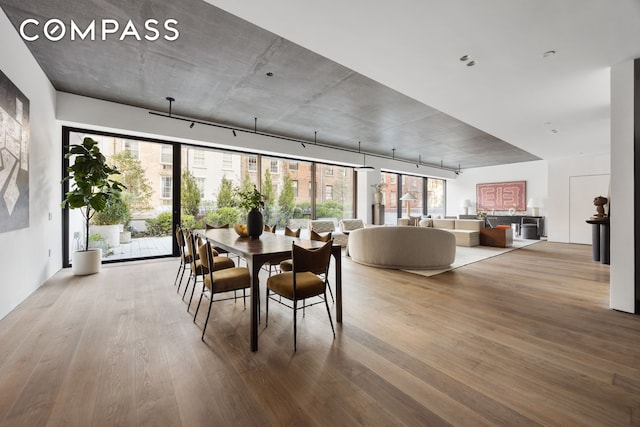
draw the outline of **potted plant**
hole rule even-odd
[[[384,182],[378,182],[380,183],[370,185],[374,188],[374,204],[381,204],[382,202],[382,190],[384,190],[385,189],[387,184]]]
[[[123,184],[111,178],[112,175],[119,174],[117,169],[108,165],[104,156],[99,149],[98,143],[90,137],[85,137],[82,144],[70,146],[69,152],[65,155],[65,159],[73,159],[73,163],[67,167],[68,175],[61,182],[72,181],[72,186],[66,194],[61,206],[64,208],[79,209],[85,221],[85,240],[83,249],[72,253],[72,272],[78,275],[93,274],[100,270],[102,254],[100,249],[89,249],[90,223],[96,213],[105,210],[112,201],[119,196],[121,190],[125,188]]]
[[[100,234],[111,247],[116,247],[120,244],[125,231],[125,227],[129,222],[131,216],[128,204],[123,193],[111,199],[104,210],[97,212],[92,219],[91,234],[95,233]],[[129,241],[130,239],[130,230],[129,233]]]
[[[263,231],[264,223],[262,213],[260,212],[260,208],[264,207],[263,195],[256,189],[255,184],[252,189],[237,189],[238,200],[238,204],[241,209],[248,212],[247,217],[247,228],[249,237],[253,239],[259,238]]]

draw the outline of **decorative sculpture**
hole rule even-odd
[[[606,217],[604,213],[604,205],[607,204],[608,200],[606,197],[600,196],[598,196],[594,198],[594,202],[593,202],[596,207],[596,209],[597,213],[592,217],[595,219],[602,219]]]

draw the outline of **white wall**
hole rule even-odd
[[[635,265],[634,222],[636,213],[634,209],[634,68],[633,61],[628,61],[612,67],[611,72],[611,185],[612,215],[611,229],[610,278],[610,308],[633,313],[635,308]]]
[[[463,170],[456,180],[450,180],[447,184],[447,204],[446,211],[447,215],[454,216],[463,212],[459,202],[465,199],[469,199],[473,205],[469,210],[469,214],[476,214],[476,184],[510,181],[526,180],[526,199],[536,198],[542,200],[545,206],[540,209],[539,214],[547,217],[547,161],[536,161],[469,169]]]
[[[606,175],[611,172],[609,154],[598,156],[577,156],[568,158],[548,160],[549,168],[548,210],[549,220],[547,226],[548,240],[558,242],[570,242],[570,182],[572,177]],[[590,197],[595,197],[601,194],[595,194]],[[589,218],[585,215],[584,221]],[[595,213],[595,205],[592,212]]]
[[[2,271],[0,275],[0,319],[6,315],[60,268],[61,262],[61,238],[60,179],[61,175],[60,158],[61,148],[60,133],[55,121],[55,108],[56,94],[54,89],[3,12],[0,8],[0,68],[30,101],[29,192],[29,227],[0,234],[0,256]],[[52,212],[52,220],[47,217]],[[49,258],[49,248],[52,254]]]

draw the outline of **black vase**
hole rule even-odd
[[[258,239],[261,234],[262,234],[264,225],[263,218],[262,214],[258,208],[252,208],[249,212],[247,218],[247,227],[248,235],[253,239]]]

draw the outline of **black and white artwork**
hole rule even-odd
[[[9,79],[4,73],[0,70],[0,233],[28,227],[29,223],[29,100]]]

